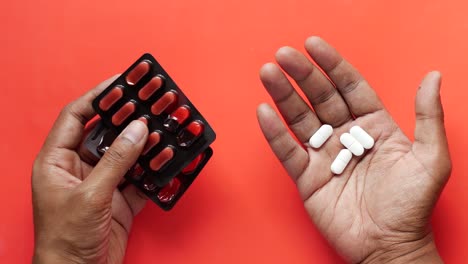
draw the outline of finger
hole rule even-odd
[[[77,152],[81,159],[83,161],[93,166],[99,161],[99,157],[94,154],[88,147],[86,144],[89,140],[93,140],[91,139],[96,136],[96,131],[94,131],[97,125],[101,120],[99,117],[88,122],[84,129],[82,139],[78,147],[77,148]]]
[[[334,127],[338,127],[352,119],[352,116],[344,100],[333,85],[328,78],[324,76],[322,72],[317,68],[300,52],[290,47],[282,47],[276,54],[276,59],[278,63],[287,74],[292,77],[304,93],[313,107],[318,117],[322,123],[331,125]]]
[[[134,216],[136,216],[145,206],[148,199],[146,196],[133,185],[129,185],[129,186],[125,188],[122,192],[123,195]]]
[[[262,104],[257,109],[257,115],[259,123],[265,137],[271,148],[286,170],[293,180],[296,181],[305,170],[308,164],[308,154],[294,139],[290,134],[274,110],[268,104]]]
[[[320,38],[316,37],[311,37],[306,40],[305,47],[308,53],[313,59],[325,72],[336,86],[339,91],[345,100],[350,110],[355,117],[357,117],[372,113],[383,109],[384,108],[380,100],[373,89],[369,85],[355,68],[348,62],[330,45]]]
[[[320,122],[310,108],[294,89],[284,74],[279,68],[279,67],[272,63],[268,63],[263,66],[260,71],[260,78],[264,86],[274,101],[289,127],[296,136],[300,142],[304,143],[308,141],[311,136],[320,126]]]
[[[146,141],[148,133],[147,126],[142,122],[137,120],[131,122],[118,137],[117,137],[90,174],[83,182],[83,188],[91,188],[103,193],[111,195],[120,181],[126,173],[135,163],[140,155]]]
[[[417,93],[415,105],[416,119],[414,151],[417,156],[421,157],[420,160],[426,169],[432,168],[433,175],[441,175],[442,179],[446,179],[450,172],[450,157],[444,123],[444,114],[441,102],[440,94],[441,76],[439,72],[430,72],[424,79],[421,84],[420,88]]]
[[[61,112],[50,132],[46,140],[45,145],[47,147],[54,147],[71,149],[75,149],[81,141],[85,124],[93,117],[95,116],[95,112],[92,106],[92,101],[108,86],[119,76],[117,75],[101,83],[95,88],[89,91],[85,94],[65,107]]]

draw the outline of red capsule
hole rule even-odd
[[[160,115],[162,113],[170,106],[175,103],[176,103],[178,98],[177,95],[174,91],[170,91],[168,92],[167,92],[159,99],[153,104],[151,108],[151,112],[156,115]]]
[[[140,63],[127,74],[126,78],[126,82],[130,85],[134,85],[138,83],[141,79],[144,76],[149,72],[150,68],[150,62],[148,61],[143,61]]]
[[[191,134],[195,136],[198,136],[203,133],[204,127],[200,120],[199,122],[198,120],[190,123],[186,128],[186,130],[190,132]]]
[[[148,125],[148,118],[144,116],[142,116],[137,119],[142,122],[146,125]]]
[[[204,153],[202,153],[196,157],[190,164],[185,167],[182,171],[183,174],[189,174],[196,170],[198,166],[202,160],[204,156]]]
[[[170,147],[166,147],[150,161],[149,165],[150,167],[153,171],[157,171],[159,170],[168,162],[174,157],[174,150]]]
[[[178,178],[174,178],[165,186],[159,191],[157,196],[159,200],[163,203],[168,203],[172,201],[177,195],[179,192],[181,186],[181,182]]]
[[[143,151],[143,155],[146,155],[151,149],[157,145],[160,141],[161,136],[159,132],[152,132],[148,137],[148,139],[145,146]]]
[[[137,164],[130,170],[128,175],[133,178],[136,179],[140,178],[143,174],[144,173],[144,169],[138,164]]]
[[[188,107],[184,105],[178,108],[172,113],[170,115],[165,121],[164,123],[164,127],[170,131],[173,132],[177,130],[179,126],[183,124],[190,116],[190,111]]]
[[[135,104],[131,102],[128,102],[118,110],[112,117],[112,123],[116,126],[118,126],[122,124],[129,116],[135,112]]]
[[[194,143],[202,134],[204,130],[204,125],[198,120],[194,121],[193,121],[182,130],[179,133],[177,137],[178,144],[183,147],[188,147]]]
[[[104,111],[106,111],[110,109],[117,101],[121,99],[123,95],[123,91],[121,87],[115,87],[109,92],[100,100],[99,104],[99,108]]]
[[[139,98],[142,100],[146,100],[152,96],[158,89],[162,87],[163,81],[161,77],[159,76],[157,76],[151,79],[138,93]]]

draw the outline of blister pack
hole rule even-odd
[[[209,146],[216,138],[215,132],[206,120],[156,60],[149,54],[144,54],[93,101],[93,107],[101,119],[88,136],[84,143],[89,152],[98,157],[102,156],[118,134],[132,121],[137,119],[147,124],[149,131],[148,141],[137,163],[125,177],[128,181],[136,186],[161,207],[166,210],[170,209],[190,185],[214,153]]]

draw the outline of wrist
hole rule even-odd
[[[66,263],[75,264],[84,263],[83,261],[75,256],[70,255],[72,254],[67,254],[65,251],[45,246],[36,246],[34,250],[33,260],[33,264],[41,264],[45,263],[49,264],[49,263],[53,264],[58,263]]]
[[[376,251],[367,257],[362,263],[392,263],[396,264],[403,263],[443,263],[443,262],[437,250],[432,234],[430,234],[422,240],[411,241],[407,242],[403,242],[389,245],[386,247]]]

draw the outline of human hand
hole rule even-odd
[[[102,83],[97,87],[64,108],[57,119],[35,161],[32,174],[32,185],[35,237],[34,263],[122,263],[133,217],[144,207],[146,200],[133,186],[128,186],[124,191],[120,192],[115,189],[125,174],[137,160],[147,139],[148,129],[141,121],[133,121],[116,139],[95,167],[80,147],[85,131],[85,125],[95,114],[91,104],[92,100],[113,81],[115,77]]]
[[[314,110],[300,97],[279,67],[271,63],[264,65],[259,73],[261,79],[287,124],[300,143],[294,139],[273,109],[264,103],[256,110],[260,126],[273,151],[296,184],[307,211],[313,221],[332,246],[348,261],[369,263],[376,262],[440,262],[429,223],[432,211],[439,196],[450,175],[451,165],[444,126],[443,111],[439,95],[441,78],[439,72],[431,72],[423,80],[417,93],[415,107],[416,117],[415,140],[411,142],[392,119],[374,91],[358,72],[327,43],[318,37],[310,37],[304,45],[310,56],[326,75],[321,72],[308,58],[298,51],[289,47],[283,47],[276,53],[276,59],[281,68],[294,80],[304,93]],[[355,125],[362,126],[375,140],[375,146],[361,157],[354,157],[340,176],[333,175],[329,167],[342,147],[338,137]],[[319,150],[302,146],[322,124],[330,124],[335,128],[332,136]]]

